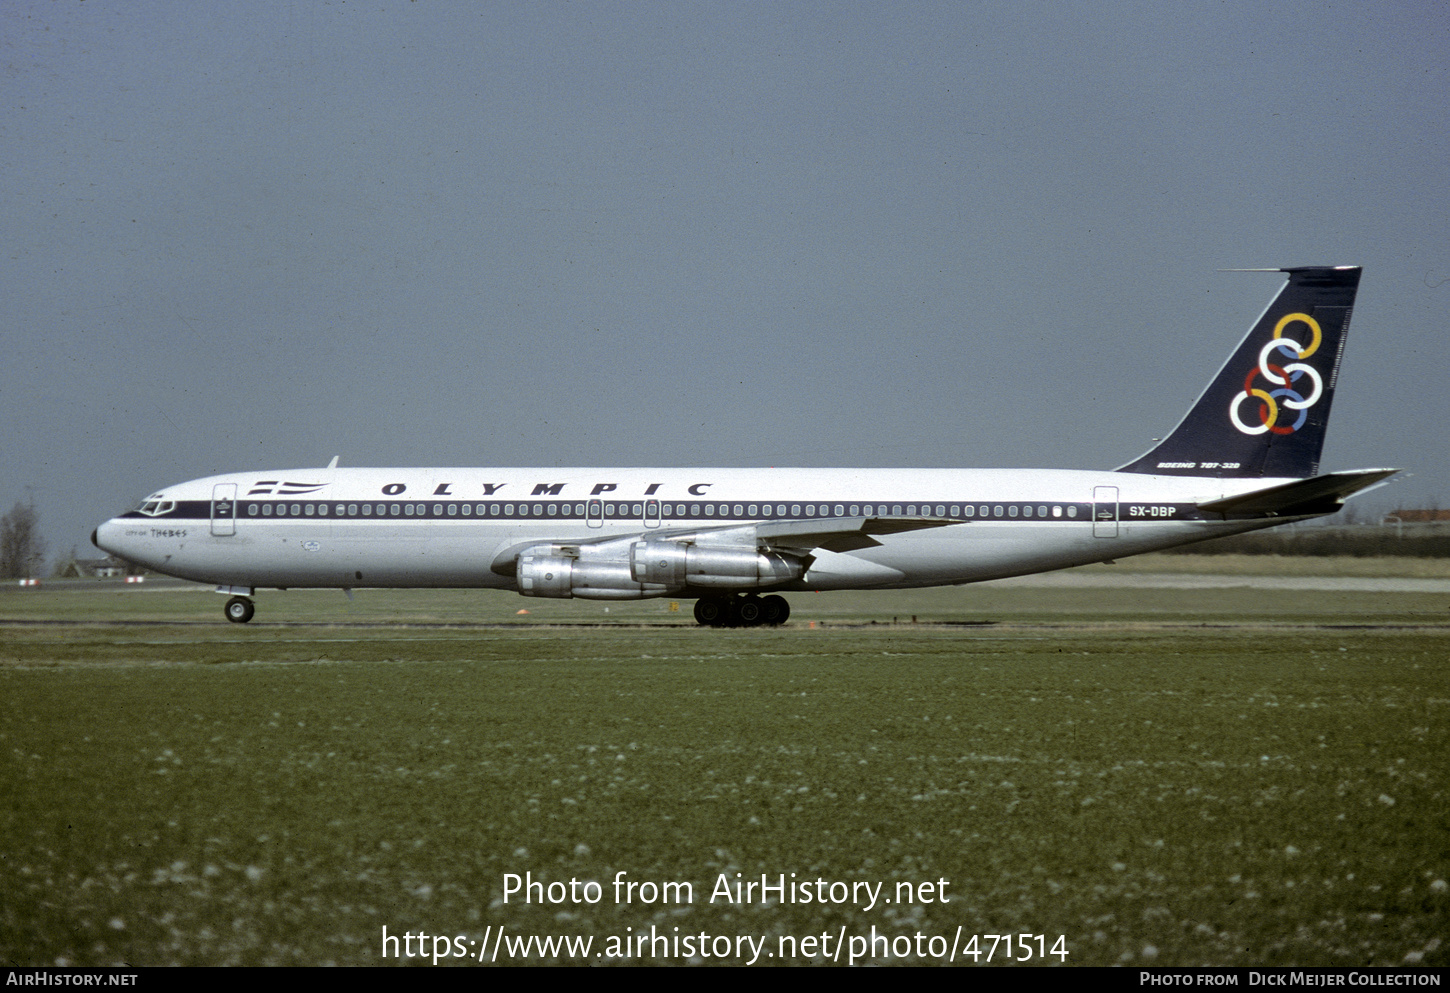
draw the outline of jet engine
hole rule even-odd
[[[740,590],[772,586],[800,578],[803,572],[802,563],[774,552],[763,552],[750,547],[688,544],[665,540],[647,540],[634,543],[630,549],[631,577],[640,583],[661,584],[674,589],[697,588]]]
[[[740,546],[704,546],[666,540],[635,541],[622,550],[617,544],[602,546],[536,546],[516,556],[516,577],[519,591],[523,596],[617,600],[651,598],[681,593],[687,589],[746,590],[773,587],[802,577],[804,564],[782,554]]]

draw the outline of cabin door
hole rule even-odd
[[[214,485],[211,506],[211,534],[217,536],[231,536],[235,534],[236,496],[236,484],[226,483]]]
[[[1119,505],[1118,500],[1119,491],[1117,486],[1096,486],[1093,492],[1093,508],[1092,513],[1094,537],[1107,538],[1116,538],[1118,534]]]

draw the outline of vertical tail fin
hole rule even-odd
[[[1152,474],[1233,477],[1309,477],[1317,474],[1342,352],[1361,272],[1360,267],[1300,267],[1283,269],[1289,280],[1181,422],[1157,447],[1117,471]]]

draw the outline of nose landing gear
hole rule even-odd
[[[255,609],[253,601],[246,597],[234,596],[225,603],[224,611],[226,618],[230,621],[236,623],[245,623],[251,620],[254,615]]]
[[[762,598],[752,594],[740,596],[711,596],[699,598],[694,609],[694,617],[700,625],[715,627],[751,627],[764,625],[775,626],[785,623],[790,613],[790,607],[785,598],[773,594]]]

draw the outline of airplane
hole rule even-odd
[[[1101,562],[1332,514],[1349,498],[1399,471],[1381,468],[1319,474],[1320,455],[1361,268],[1338,266],[1254,270],[1286,273],[1287,281],[1177,427],[1143,456],[1111,471],[1030,469],[656,468],[339,468],[230,473],[169,486],[97,528],[91,538],[100,549],[158,572],[217,586],[230,622],[251,621],[257,588],[463,588],[510,589],[526,597],[628,600],[661,597],[695,599],[695,621],[713,627],[780,625],[790,616],[786,592],[913,588],[965,584]]]

